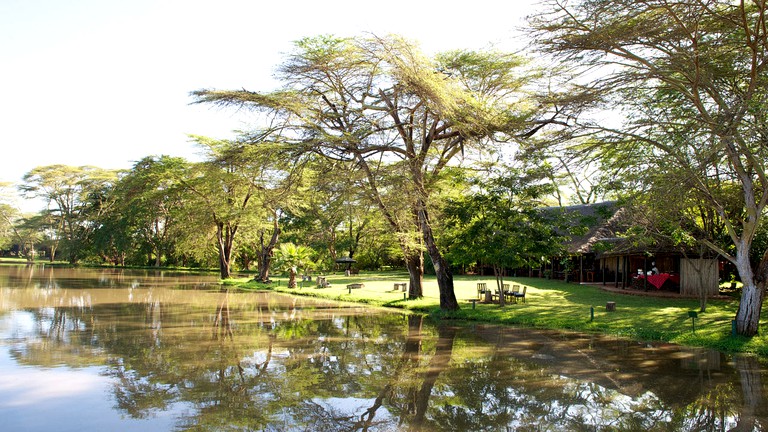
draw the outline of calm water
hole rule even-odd
[[[765,366],[751,357],[728,357],[715,352],[657,344],[640,344],[612,338],[480,325],[464,327],[430,325],[421,318],[345,305],[259,293],[221,292],[214,277],[112,270],[80,270],[0,266],[0,430],[5,431],[260,431],[309,430],[313,431],[402,430],[448,431],[493,430],[625,430],[629,431],[702,430],[765,430],[768,426],[768,378]]]

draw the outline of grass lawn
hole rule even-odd
[[[326,276],[332,287],[316,288],[314,282],[304,282],[304,288],[287,289],[287,278],[277,278],[275,283],[268,286],[243,279],[229,282],[248,289],[269,289],[293,294],[399,308],[427,314],[437,319],[454,319],[614,334],[640,340],[664,341],[686,345],[710,347],[728,352],[749,352],[768,357],[768,326],[761,326],[760,335],[752,338],[731,337],[731,320],[735,317],[738,300],[709,300],[706,312],[699,312],[697,300],[649,297],[608,292],[598,286],[570,284],[558,281],[535,278],[509,278],[505,283],[527,285],[526,303],[509,304],[503,308],[496,304],[485,304],[477,302],[474,308],[469,300],[477,297],[476,282],[486,282],[489,288],[496,286],[494,277],[456,276],[454,280],[456,296],[461,306],[460,311],[446,312],[440,310],[437,284],[434,277],[425,277],[424,298],[416,300],[404,300],[403,291],[393,291],[393,284],[408,282],[408,274],[404,272],[379,272],[346,277],[342,274]],[[616,301],[616,312],[607,312],[605,306],[608,301]],[[694,333],[688,311],[697,311]],[[348,290],[346,284],[363,283],[363,288]],[[594,307],[594,320],[590,317]]]

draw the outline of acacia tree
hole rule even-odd
[[[290,143],[302,149],[320,154],[330,159],[354,161],[367,178],[366,189],[393,230],[400,233],[409,233],[415,219],[424,245],[434,265],[440,292],[441,309],[458,309],[450,268],[436,244],[430,212],[431,198],[439,173],[455,158],[501,134],[519,132],[530,116],[528,106],[520,102],[526,78],[518,73],[522,62],[517,56],[496,52],[452,52],[425,59],[415,46],[397,37],[348,39],[329,37],[316,37],[299,41],[293,54],[280,66],[278,75],[285,83],[284,88],[271,92],[200,90],[192,93],[197,102],[229,106],[246,106],[269,114],[278,126],[264,133],[272,140]],[[406,180],[402,193],[414,219],[401,220],[382,199],[382,169],[390,169],[396,162]],[[411,277],[410,296],[420,296],[423,267],[418,260],[422,252],[409,247],[412,242],[403,242],[403,250]]]
[[[0,247],[5,247],[10,244],[14,235],[14,228],[20,212],[11,203],[9,187],[11,185],[7,183],[0,183]]]
[[[163,257],[168,255],[172,249],[175,239],[176,229],[179,224],[179,212],[183,205],[184,191],[178,179],[189,165],[185,159],[162,155],[164,156],[148,156],[135,163],[133,167],[116,185],[115,191],[117,203],[110,222],[118,222],[116,229],[124,228],[133,232],[125,232],[124,236],[130,238],[135,237],[150,250],[148,260],[157,267],[161,265]]]
[[[555,0],[546,3],[547,11],[531,19],[540,48],[585,74],[580,80],[589,84],[572,87],[573,92],[562,103],[578,116],[569,132],[571,136],[593,133],[599,134],[600,151],[609,149],[615,159],[637,170],[653,170],[658,167],[673,168],[680,185],[714,210],[731,240],[727,249],[707,239],[699,240],[734,264],[744,285],[736,320],[737,333],[748,336],[756,334],[768,278],[768,251],[754,250],[753,240],[765,218],[768,199],[767,161],[768,113],[765,108],[768,97],[768,44],[767,5],[764,1],[696,0],[597,0],[565,2]],[[627,115],[623,124],[610,127],[610,123],[590,121],[583,115],[588,106],[621,110]],[[734,186],[739,192],[739,205],[732,206]]]
[[[30,221],[30,218],[24,217],[21,213],[19,209],[9,202],[0,202],[0,249],[15,244],[18,248],[19,254],[25,258],[29,263],[34,261],[36,252],[35,245],[40,241],[41,235],[40,231],[36,225]],[[0,183],[0,201],[6,201],[3,196],[6,191],[7,184]]]
[[[259,187],[260,206],[259,223],[257,231],[258,240],[257,244],[259,271],[258,280],[266,282],[268,278],[274,250],[277,245],[282,230],[280,226],[283,214],[297,206],[298,192],[303,186],[304,181],[303,177],[304,167],[299,159],[295,159],[279,148],[266,148],[262,146],[259,150],[260,170],[253,173],[252,182],[256,182]]]
[[[193,219],[205,219],[213,226],[221,276],[224,280],[230,277],[236,246],[235,240],[241,229],[253,230],[270,217],[275,218],[275,225],[280,206],[290,205],[292,192],[298,187],[301,170],[293,166],[290,158],[284,158],[278,147],[263,143],[258,145],[242,140],[230,141],[194,136],[195,141],[206,151],[206,160],[192,165],[177,181],[191,194],[185,201],[185,212]],[[266,253],[270,256],[277,239],[277,230]],[[268,267],[268,263],[259,265]]]
[[[210,223],[215,230],[214,234],[221,279],[231,278],[231,269],[236,236],[240,228],[249,222],[249,206],[256,190],[256,185],[250,180],[251,172],[254,168],[252,155],[242,143],[224,140],[217,140],[200,136],[192,138],[207,152],[205,161],[193,164],[177,180],[191,195],[185,202],[186,211],[193,217],[202,217]]]
[[[350,162],[330,161],[314,157],[305,169],[305,181],[297,199],[297,204],[294,210],[285,215],[286,238],[293,242],[307,244],[320,253],[321,260],[329,264],[334,263],[344,249],[348,251],[349,257],[354,257],[376,216],[376,208],[367,198],[361,184],[364,180],[360,172]]]
[[[47,201],[48,207],[45,212],[49,216],[54,236],[65,244],[70,263],[75,264],[84,254],[88,246],[89,237],[96,227],[95,221],[113,205],[109,191],[118,178],[118,172],[89,166],[76,167],[63,165],[51,165],[34,168],[23,177],[25,183],[18,187],[26,196],[42,198]],[[56,251],[52,248],[52,257]]]

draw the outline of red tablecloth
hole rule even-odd
[[[647,281],[657,289],[660,289],[666,281],[671,279],[674,282],[679,283],[679,276],[666,273],[659,273],[661,274],[643,275],[638,275],[638,278],[642,279],[643,278],[647,278]]]

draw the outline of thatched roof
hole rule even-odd
[[[621,222],[623,211],[614,200],[609,202],[558,207],[550,207],[544,210],[554,216],[561,218],[567,227],[566,232],[560,233],[571,238],[566,247],[568,252],[574,254],[591,252],[594,244],[598,241],[609,238],[616,238],[618,230],[626,228]]]
[[[629,207],[621,206],[615,201],[590,204],[547,208],[548,213],[557,214],[565,220],[569,230],[566,234],[570,239],[566,246],[567,252],[572,254],[591,253],[610,255],[645,253],[679,252],[678,248],[673,247],[668,240],[658,238],[648,232],[643,235],[635,235],[633,239],[625,234],[632,227],[641,228],[641,232],[647,231],[651,223],[641,214]]]

